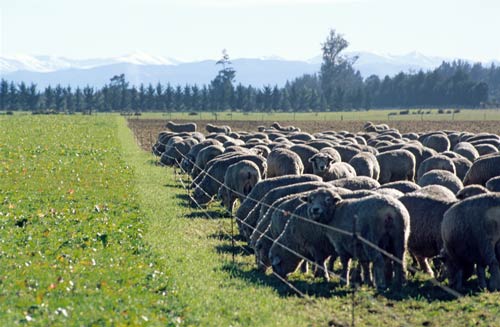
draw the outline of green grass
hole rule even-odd
[[[500,110],[489,109],[467,110],[461,110],[460,113],[450,114],[438,114],[436,109],[424,109],[424,111],[431,111],[431,114],[420,115],[411,113],[418,111],[416,109],[410,110],[410,114],[406,115],[399,115],[400,109],[397,110],[380,110],[358,111],[330,112],[316,112],[284,113],[280,112],[268,113],[253,113],[245,114],[241,112],[217,112],[217,116],[210,112],[203,112],[196,115],[190,115],[186,112],[163,113],[157,112],[146,112],[141,115],[139,119],[168,119],[177,120],[181,119],[194,121],[199,120],[227,120],[274,121],[304,121],[325,120],[338,121],[342,120],[379,121],[395,120],[414,121],[421,121],[442,120],[449,121],[453,120],[466,121],[500,120]],[[396,115],[388,115],[391,113],[396,113]]]
[[[157,259],[144,240],[146,221],[141,211],[134,186],[135,176],[132,169],[124,162],[121,145],[117,136],[118,118],[15,116],[0,122],[0,326],[10,326],[25,322],[41,326],[55,325],[64,326],[80,324],[88,326],[138,324],[153,320],[155,325],[166,325],[177,320],[175,298],[166,293],[173,287],[165,272],[165,266],[159,265]]]
[[[207,208],[214,219],[207,219],[202,212],[187,207],[185,192],[174,178],[172,170],[158,167],[150,154],[140,151],[123,119],[115,116],[81,117],[13,117],[0,121],[0,326],[28,323],[41,326],[96,325],[275,326],[337,326],[349,324],[351,299],[347,289],[334,280],[328,283],[298,274],[291,277],[293,284],[308,295],[302,299],[271,275],[257,272],[253,257],[232,246],[227,234],[232,226],[216,204]],[[376,294],[373,289],[363,287],[356,296],[356,322],[358,326],[489,326],[500,325],[499,293],[475,292],[461,300],[451,299],[430,284],[427,277],[418,274],[401,293]]]

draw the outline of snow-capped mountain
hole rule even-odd
[[[107,58],[79,59],[71,59],[63,57],[51,56],[31,56],[27,55],[5,56],[0,56],[0,73],[6,74],[18,71],[26,71],[44,73],[53,72],[66,69],[89,69],[97,67],[121,63],[127,63],[137,65],[175,65],[181,62],[167,57],[151,55],[143,52],[136,52],[131,54],[117,57]]]
[[[13,82],[34,82],[40,87],[57,84],[79,86],[90,85],[99,87],[107,83],[112,76],[118,74],[125,74],[127,80],[134,85],[161,82],[175,85],[182,84],[206,84],[210,82],[220,68],[216,66],[216,60],[208,60],[193,62],[182,62],[168,57],[148,54],[143,52],[136,52],[128,55],[109,58],[79,59],[70,59],[62,57],[48,56],[35,56],[23,55],[7,57],[0,56],[0,73],[1,77]],[[287,80],[291,80],[304,74],[313,74],[320,70],[322,56],[317,56],[308,60],[288,60],[275,56],[265,56],[267,57],[236,59],[232,60],[233,66],[237,73],[236,78],[238,82],[246,85],[250,84],[258,87],[269,84],[282,86]],[[444,60],[449,61],[456,59],[427,56],[418,52],[413,52],[401,55],[392,55],[369,52],[351,52],[346,55],[359,57],[354,66],[365,78],[373,74],[383,77],[387,75],[392,76],[400,72],[415,72],[419,70],[430,70],[440,65]]]

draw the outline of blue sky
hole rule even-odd
[[[457,57],[479,60],[500,59],[500,43],[498,39],[500,32],[500,0],[290,0],[62,0],[0,0],[0,55],[12,55],[19,54],[64,56],[72,58],[86,58],[116,56],[138,51],[185,60],[218,58],[223,48],[227,49],[232,58],[276,55],[290,59],[306,59],[320,54],[320,43],[324,41],[329,29],[334,28],[345,36],[350,43],[350,50],[400,54],[416,50],[425,54],[447,57]]]

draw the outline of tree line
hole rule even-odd
[[[322,45],[323,59],[320,72],[311,75],[307,74],[288,82],[282,87],[269,85],[259,88],[235,83],[236,72],[233,68],[225,49],[222,57],[217,63],[221,68],[213,80],[207,85],[176,85],[166,84],[130,85],[123,74],[111,77],[109,83],[100,88],[89,86],[83,88],[57,85],[47,87],[40,91],[34,83],[28,84],[22,82],[18,84],[2,79],[0,83],[0,111],[29,110],[35,112],[82,112],[86,113],[120,111],[138,112],[149,111],[210,111],[233,110],[266,112],[267,111],[324,111],[355,110],[376,108],[447,107],[459,107],[476,108],[486,104],[497,105],[500,100],[500,68],[493,65],[484,68],[480,63],[472,65],[464,61],[443,62],[436,70],[407,73],[402,72],[392,77],[388,76],[381,78],[375,75],[363,79],[359,71],[352,67],[358,58],[342,55],[349,44],[341,35],[332,30]]]

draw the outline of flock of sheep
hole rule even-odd
[[[481,288],[500,291],[500,192],[500,147],[500,136],[488,133],[472,133],[448,130],[404,134],[384,124],[378,125],[368,122],[360,132],[328,131],[310,134],[292,126],[284,127],[276,122],[269,127],[259,126],[256,132],[231,131],[229,126],[206,125],[207,135],[197,132],[195,123],[179,124],[168,122],[166,126],[170,131],[161,132],[152,150],[163,165],[178,166],[192,177],[193,199],[202,206],[218,198],[231,213],[237,199],[241,203],[234,214],[240,233],[254,251],[258,267],[263,270],[272,267],[273,272],[284,277],[298,269],[307,269],[302,259],[315,263],[315,275],[328,279],[334,263],[339,257],[341,265],[341,280],[348,284],[354,277],[350,272],[350,259],[357,259],[362,282],[385,290],[391,281],[394,288],[400,288],[406,279],[405,255],[409,254],[417,266],[430,275],[446,276],[452,289],[461,290],[465,281],[475,273]],[[490,273],[487,284],[486,267]]]

